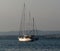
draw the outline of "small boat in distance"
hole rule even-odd
[[[34,18],[32,19],[33,20],[33,28],[32,28],[33,30],[32,31],[33,33],[32,34],[29,34],[29,35],[26,33],[25,28],[24,26],[26,25],[24,25],[25,23],[22,23],[22,21],[21,21],[21,24],[23,24],[23,25],[21,25],[21,28],[20,29],[22,29],[22,27],[24,27],[24,30],[21,30],[21,33],[19,33],[18,39],[20,42],[30,42],[30,41],[34,41],[37,40],[38,38],[36,38],[36,36],[34,34],[37,34],[35,33],[36,32],[36,30],[34,30]],[[23,12],[24,14],[23,14],[24,22],[25,22],[25,3],[24,3],[24,9]],[[20,34],[22,34],[22,36]],[[30,14],[29,15],[30,15]],[[30,16],[29,16],[30,17]],[[22,20],[22,19],[21,19]],[[24,26],[23,25],[24,25]]]

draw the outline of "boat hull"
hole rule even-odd
[[[39,37],[34,35],[27,35],[25,36],[21,37],[23,36],[18,37],[18,40],[22,42],[25,42],[23,41],[28,42],[35,41],[39,39]]]
[[[23,42],[27,42],[33,40],[30,38],[18,38],[18,40]]]

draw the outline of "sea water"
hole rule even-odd
[[[6,36],[2,36],[2,38],[0,38],[0,51],[60,51],[60,39],[46,39],[42,38],[41,40],[39,37],[39,40],[31,42],[19,42],[18,40],[18,36],[12,36],[14,37],[9,36],[11,37]]]

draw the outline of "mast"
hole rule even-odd
[[[31,19],[31,14],[29,10],[29,26],[32,26],[31,25],[31,21],[30,23]],[[30,31],[30,27],[29,28]]]
[[[33,18],[33,35],[34,33],[34,16]]]
[[[25,2],[24,5],[23,16],[24,20],[22,21],[24,21],[23,25],[24,25],[23,36],[25,33]]]

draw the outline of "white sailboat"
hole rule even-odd
[[[27,42],[35,40],[35,39],[34,35],[35,37],[34,33],[35,35],[34,26],[34,18],[32,19],[33,21],[33,31],[32,29],[33,33],[32,35],[29,34],[28,36],[26,32],[25,33],[25,28],[24,26],[24,30],[21,31],[22,33],[21,32],[22,36],[19,35],[18,38],[18,40],[23,42]],[[24,14],[23,13],[24,21],[25,23],[25,2],[24,4],[24,8],[23,12]],[[22,29],[22,28],[23,27],[19,28]],[[22,24],[22,20],[21,23]],[[23,24],[25,24],[24,22]],[[21,26],[22,26],[23,25],[21,25]],[[20,34],[20,33],[19,32],[19,34]]]

